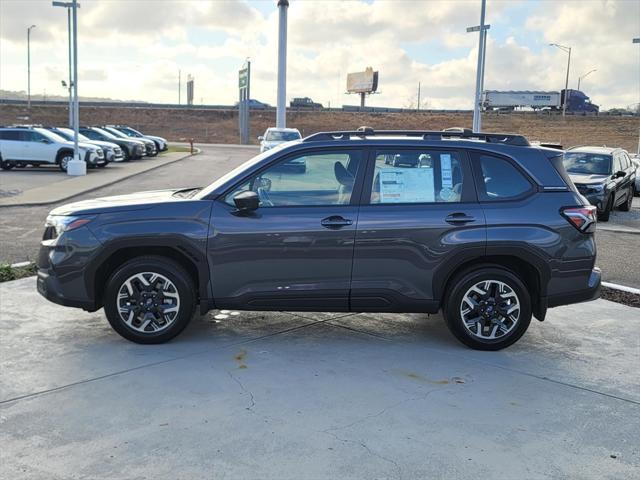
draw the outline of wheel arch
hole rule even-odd
[[[441,276],[441,282],[435,285],[440,285],[440,289],[434,288],[436,297],[442,306],[445,295],[451,289],[453,280],[463,272],[485,267],[500,267],[516,275],[525,285],[530,293],[533,313],[538,320],[544,320],[547,308],[546,293],[546,288],[550,275],[550,267],[544,261],[535,259],[530,254],[526,257],[513,254],[495,254],[480,256],[464,261],[454,266]]]
[[[58,150],[55,157],[55,163],[59,165],[61,158],[63,154],[71,154],[73,157],[73,150],[67,147],[62,147],[58,149]]]
[[[205,257],[190,246],[186,245],[179,241],[171,240],[151,243],[143,242],[137,242],[127,245],[114,245],[105,249],[100,256],[93,261],[87,271],[85,277],[88,292],[94,301],[96,311],[103,305],[103,296],[107,281],[113,272],[126,262],[137,257],[153,255],[169,258],[181,265],[187,272],[194,283],[197,294],[196,302],[200,303],[202,312],[204,306],[208,309],[209,303],[208,286],[208,265]]]

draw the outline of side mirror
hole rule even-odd
[[[625,177],[626,173],[623,171],[619,171],[613,176],[616,178],[621,178]]]
[[[42,143],[44,144],[48,144],[52,143],[51,141],[45,138],[43,138],[39,140],[41,144]]]
[[[253,191],[247,191],[237,194],[233,199],[234,203],[240,213],[245,213],[255,211],[259,206],[259,197],[257,193]]]
[[[258,136],[257,139],[261,141],[264,140],[264,136],[260,135],[262,136]]]

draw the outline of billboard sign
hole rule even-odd
[[[352,93],[371,93],[377,91],[378,81],[378,72],[373,70],[370,66],[363,72],[359,72],[349,73],[347,76],[347,92]]]

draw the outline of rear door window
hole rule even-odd
[[[533,185],[524,174],[514,165],[509,161],[503,158],[482,153],[476,155],[476,160],[474,163],[476,167],[478,196],[483,201],[499,201],[517,198],[525,196],[533,190]]]
[[[4,140],[15,141],[19,141],[20,139],[20,132],[15,130],[6,130],[4,131],[0,131],[0,139]]]
[[[376,150],[373,174],[370,181],[370,204],[447,203],[461,202],[466,197],[464,187],[465,178],[463,158],[458,151],[449,151],[428,149],[392,149]]]

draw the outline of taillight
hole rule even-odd
[[[595,231],[596,223],[596,212],[597,210],[595,206],[582,206],[578,207],[565,207],[561,209],[561,213],[575,228],[584,233],[591,233]]]

